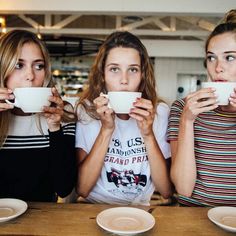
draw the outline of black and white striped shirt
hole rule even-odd
[[[41,133],[39,128],[37,115],[32,115],[30,116],[12,116],[9,129],[8,135],[4,144],[0,151],[0,197],[12,197],[30,201],[54,201],[56,195],[63,197],[70,193],[75,183],[76,174],[75,155],[75,123],[62,124],[61,129],[55,132],[49,132],[47,123],[44,117],[40,117],[41,129]]]

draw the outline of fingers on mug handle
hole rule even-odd
[[[58,96],[59,98],[60,95],[56,88],[54,87],[52,87],[52,95],[54,96]]]
[[[101,92],[100,95],[100,96],[107,97],[105,98],[109,99],[108,94],[105,94]],[[108,108],[112,108],[110,102],[108,102]]]
[[[102,91],[100,94],[100,96],[104,96],[104,97],[108,98],[108,94],[104,94]]]
[[[18,105],[16,101],[14,103],[9,101],[10,100],[5,99],[5,101],[6,103],[11,105],[19,107],[18,106]]]

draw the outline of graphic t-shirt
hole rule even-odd
[[[111,138],[107,153],[104,159],[104,164],[99,179],[87,198],[88,201],[96,203],[125,204],[137,204],[148,205],[152,194],[155,188],[151,179],[149,162],[145,145],[139,129],[135,120],[131,118],[128,120],[122,120],[115,116],[115,129]],[[82,121],[77,123],[76,134],[76,147],[81,148],[87,153],[89,153],[97,137],[101,127],[101,122],[90,118],[90,121],[86,122]],[[167,128],[168,122],[169,108],[165,103],[160,103],[157,108],[157,113],[153,125],[154,133],[160,148],[165,158],[170,158],[170,147],[166,140]]]

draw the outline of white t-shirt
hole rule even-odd
[[[91,202],[96,203],[123,204],[148,205],[155,188],[151,179],[149,162],[145,145],[139,129],[135,120],[131,118],[128,120],[122,120],[115,116],[115,129],[111,138],[107,153],[104,159],[104,165],[96,184],[86,199]],[[89,153],[97,137],[100,130],[101,124],[100,120],[95,120],[90,118],[90,120],[86,122],[82,121],[77,123],[76,132],[76,148],[82,148],[87,153]],[[169,108],[165,103],[160,103],[157,108],[157,114],[154,121],[153,126],[154,133],[160,148],[163,154],[166,159],[170,157],[170,147],[166,140],[169,112]]]

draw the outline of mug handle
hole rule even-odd
[[[10,100],[5,99],[5,102],[9,104],[20,108],[20,107],[16,99],[15,98],[15,102],[14,103],[9,101]]]

